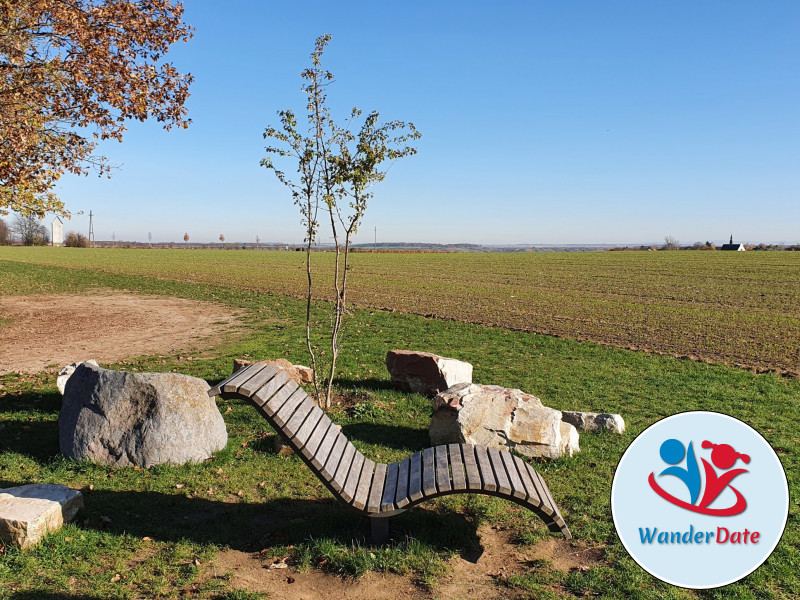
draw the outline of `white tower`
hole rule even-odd
[[[57,215],[52,222],[51,228],[52,230],[51,241],[52,239],[52,246],[63,246],[63,223]]]

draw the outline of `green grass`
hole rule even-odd
[[[362,402],[347,410],[335,406],[332,415],[361,452],[374,459],[392,462],[428,445],[429,400],[391,390],[383,362],[387,350],[397,348],[423,349],[473,362],[475,381],[520,388],[535,394],[553,408],[620,412],[629,426],[626,435],[583,434],[578,456],[537,464],[576,539],[602,553],[601,563],[584,571],[561,572],[544,563],[498,582],[530,597],[691,598],[795,598],[800,596],[798,506],[800,380],[498,328],[359,308],[348,319],[340,365],[340,392],[357,396]],[[273,432],[253,410],[239,401],[218,401],[230,435],[227,448],[205,463],[180,467],[112,468],[64,459],[58,452],[57,420],[60,403],[53,371],[32,376],[8,375],[0,379],[0,488],[34,482],[61,483],[83,490],[86,505],[75,522],[26,553],[10,547],[0,553],[0,598],[176,598],[186,594],[204,598],[256,598],[232,587],[228,577],[208,567],[219,547],[263,553],[264,560],[285,557],[299,568],[351,575],[377,570],[410,575],[422,584],[434,584],[451,556],[478,547],[477,527],[483,522],[509,529],[516,544],[532,544],[550,535],[536,517],[513,504],[495,498],[462,495],[432,501],[393,519],[394,542],[383,548],[370,545],[368,521],[336,502],[299,459],[272,453]],[[778,452],[788,475],[792,504],[785,536],[765,565],[740,582],[717,591],[693,592],[662,584],[641,570],[627,555],[614,532],[608,499],[614,468],[631,439],[654,421],[676,412],[695,409],[715,410],[734,415],[759,430]],[[244,310],[250,333],[187,361],[174,356],[140,357],[112,367],[156,371],[176,370],[215,382],[229,374],[233,357],[283,358],[304,363],[303,302],[250,289],[211,286],[144,276],[2,262],[0,294],[57,293],[109,288],[221,302]]]

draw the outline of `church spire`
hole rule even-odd
[[[732,234],[731,234],[729,242],[729,244],[733,244],[733,239]]]

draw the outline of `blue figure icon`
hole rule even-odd
[[[690,494],[690,503],[694,505],[700,493],[701,483],[700,472],[691,441],[688,447],[688,451],[685,450],[683,443],[676,439],[668,439],[661,444],[660,451],[660,456],[667,464],[676,465],[682,461],[685,454],[686,458],[686,468],[675,466],[669,467],[661,472],[659,476],[666,475],[673,475],[679,478],[684,482],[688,489]]]

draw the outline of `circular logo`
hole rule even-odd
[[[612,515],[617,532],[626,550],[643,569],[665,582],[685,588],[706,589],[730,584],[751,573],[767,559],[781,538],[788,517],[789,497],[785,472],[775,452],[759,433],[738,419],[720,413],[696,411],[677,414],[657,422],[640,434],[623,454],[613,479],[611,499]]]

